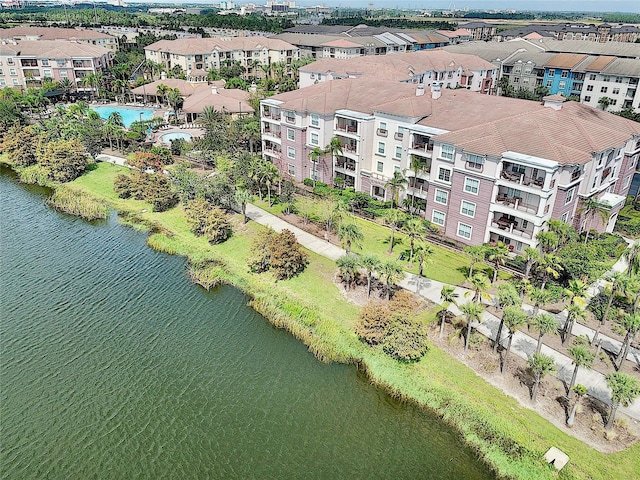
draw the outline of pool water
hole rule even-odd
[[[143,120],[151,120],[153,115],[153,110],[120,107],[100,106],[95,107],[90,107],[100,115],[100,117],[106,120],[114,112],[120,112],[124,126],[128,128],[133,122]]]
[[[166,143],[170,143],[172,141],[170,140],[182,139],[186,141],[190,141],[192,137],[191,134],[182,132],[172,132],[174,133],[169,133],[162,136],[162,141]]]

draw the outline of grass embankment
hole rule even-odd
[[[372,382],[387,389],[393,395],[430,408],[439,416],[459,430],[464,439],[501,477],[523,479],[590,479],[601,480],[638,478],[640,453],[640,443],[620,453],[608,455],[600,453],[558,429],[534,412],[520,407],[517,402],[478,377],[471,369],[433,346],[418,363],[404,364],[391,359],[380,350],[367,347],[356,338],[352,328],[359,309],[346,301],[332,281],[336,268],[333,262],[311,253],[309,266],[303,274],[291,280],[276,283],[270,274],[253,275],[248,272],[246,261],[251,252],[251,240],[261,227],[252,222],[244,226],[238,218],[235,235],[222,245],[210,246],[206,240],[191,235],[180,207],[161,213],[154,213],[141,201],[117,199],[112,188],[114,176],[126,170],[110,164],[100,164],[97,168],[65,187],[102,197],[118,209],[129,213],[129,218],[153,227],[148,242],[155,249],[188,257],[192,263],[216,262],[220,280],[240,288],[252,298],[251,305],[276,325],[285,328],[308,345],[309,349],[321,359],[357,363],[367,372]],[[551,446],[558,447],[570,456],[570,463],[559,475],[541,459],[544,453]]]
[[[434,251],[430,263],[425,264],[424,275],[429,278],[442,282],[457,285],[462,285],[466,279],[469,269],[469,257],[463,253],[431,243]],[[364,238],[361,249],[353,245],[352,250],[357,253],[367,253],[376,255],[382,258],[387,258],[391,232],[390,228],[375,222],[359,217],[354,217],[356,223],[362,231]],[[409,258],[410,240],[402,231],[396,231],[394,235],[394,243],[393,256],[397,257],[403,252],[405,258]],[[276,204],[270,207],[267,201],[256,200],[254,204],[272,213],[278,215],[284,212],[284,206]],[[490,279],[493,274],[493,268],[487,264],[481,263],[474,266],[474,272],[483,271]],[[413,267],[409,268],[405,265],[405,270],[418,275],[419,268],[415,260]],[[498,278],[503,279],[512,278],[509,273],[500,270]]]

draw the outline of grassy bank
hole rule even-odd
[[[251,240],[262,227],[252,222],[244,226],[237,218],[234,237],[221,245],[211,246],[205,239],[195,237],[190,233],[181,206],[164,213],[155,213],[143,202],[116,198],[112,188],[115,175],[128,170],[109,164],[99,164],[97,168],[63,188],[86,192],[104,199],[117,209],[128,213],[128,222],[143,224],[150,228],[148,244],[158,250],[188,257],[193,265],[216,270],[204,272],[208,280],[221,281],[235,286],[250,296],[252,306],[276,325],[286,329],[305,343],[319,359],[356,363],[366,372],[373,383],[386,389],[393,395],[429,408],[445,421],[457,428],[463,438],[501,477],[524,479],[632,479],[640,469],[640,444],[635,445],[623,452],[607,455],[598,452],[560,430],[534,412],[520,407],[518,403],[480,378],[470,369],[440,350],[432,347],[418,363],[405,364],[392,360],[380,350],[367,347],[356,338],[352,328],[359,308],[347,302],[332,281],[336,268],[333,262],[310,252],[310,265],[305,272],[292,280],[277,283],[269,273],[257,275],[249,273],[246,262],[251,253]],[[570,455],[570,463],[559,475],[542,460],[543,453],[553,445]]]

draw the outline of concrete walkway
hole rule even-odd
[[[298,228],[254,205],[247,204],[247,216],[258,223],[270,227],[279,233],[286,228],[294,233],[299,243],[307,249],[330,259],[334,260],[346,254],[345,250]],[[407,273],[398,286],[415,293],[437,304],[440,304],[440,292],[445,283]],[[590,395],[608,404],[612,403],[604,375],[592,370],[580,369],[576,382],[586,386]],[[535,352],[538,337],[534,338],[519,330],[514,336],[511,348],[512,353],[526,360]],[[544,345],[541,352],[551,356],[556,360],[557,377],[566,383],[570,381],[574,369],[571,358]],[[475,330],[491,339],[495,339],[500,320],[494,315],[486,311],[482,315],[482,322],[472,324]],[[621,407],[620,411],[635,419],[640,421],[640,398],[627,408]],[[603,348],[615,352],[619,351],[621,342],[602,335]],[[592,338],[594,330],[582,325],[576,324],[571,331],[575,335],[587,335]],[[458,295],[459,302],[464,303],[464,298],[470,298],[470,290],[456,286],[455,291]],[[635,349],[631,349],[628,359],[640,363],[640,353]],[[558,320],[559,326],[565,325],[566,317],[566,310],[556,315],[552,314]],[[597,294],[605,282],[599,280],[590,290],[591,295]],[[614,266],[613,271],[623,271],[627,264],[621,259]],[[456,307],[451,306],[452,313],[457,315],[461,313]],[[531,311],[533,307],[523,304],[523,310]],[[508,333],[503,331],[502,341],[506,340]]]

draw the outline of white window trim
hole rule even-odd
[[[439,166],[438,169],[436,180],[443,183],[450,184],[451,184],[451,180],[452,174],[453,173],[452,169],[447,167]],[[449,173],[449,181],[440,179],[440,171],[443,170],[447,170]]]
[[[447,144],[442,144],[441,147],[441,158],[449,160],[453,160],[455,156],[455,147],[451,145]],[[451,152],[447,152],[448,155],[450,153],[451,157],[446,156],[445,153],[445,148],[450,148]]]
[[[463,200],[461,201],[460,210],[460,214],[470,218],[475,218],[476,208],[477,210],[477,204],[473,202],[465,201],[467,200]],[[463,212],[463,207],[465,203],[468,204],[473,205],[473,215],[469,215],[469,214]]]
[[[480,181],[477,179],[470,177],[465,177],[465,181],[463,187],[463,191],[470,194],[475,195],[477,196],[479,193]],[[467,183],[469,180],[476,181],[477,183],[477,192],[473,192],[472,190],[467,190]]]
[[[287,147],[287,158],[294,159],[295,159],[295,149],[296,148],[288,146],[290,147]]]
[[[295,141],[295,130],[290,128],[287,128],[287,140],[291,141]],[[293,138],[290,138],[290,134],[291,134]]]
[[[565,199],[565,205],[566,205],[572,202],[575,194],[575,186],[567,191]]]
[[[473,234],[473,226],[459,222],[458,223],[456,232],[456,236],[463,238],[467,240],[470,240]],[[460,226],[463,225],[466,227],[469,227],[470,231],[469,232],[469,237],[463,236],[465,235],[460,235]]]
[[[433,223],[440,226],[445,226],[446,222],[446,213],[437,210],[433,210],[432,213],[432,220],[431,218],[432,223]],[[442,215],[443,219],[442,218],[442,223],[438,223],[435,219],[435,214],[439,214]]]
[[[448,199],[449,193],[447,190],[437,189],[436,188],[434,195],[434,202],[443,205],[448,205]],[[438,192],[442,192],[444,193],[446,198],[446,202],[443,203],[443,202],[438,201]]]

